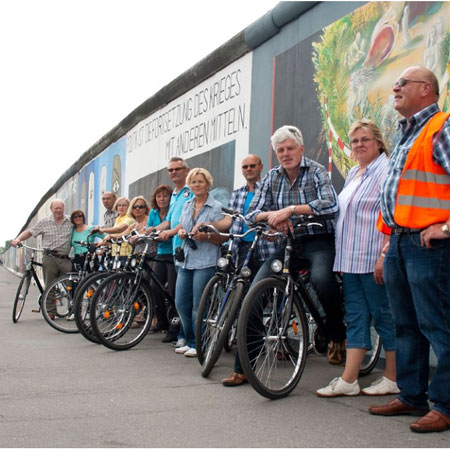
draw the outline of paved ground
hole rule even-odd
[[[366,408],[375,401],[363,395],[355,398],[318,399],[313,392],[341,373],[341,369],[327,365],[324,357],[310,356],[301,383],[290,397],[277,401],[269,401],[260,396],[248,385],[237,388],[224,388],[219,381],[231,371],[232,355],[224,354],[208,379],[201,378],[197,360],[175,354],[168,345],[160,343],[161,335],[149,335],[137,348],[118,353],[88,342],[80,335],[62,334],[50,328],[39,314],[32,313],[33,302],[27,302],[22,319],[16,325],[11,322],[12,303],[18,279],[1,266],[0,271],[0,334],[1,338],[0,379],[0,446],[6,447],[449,447],[450,432],[427,435],[420,435],[410,432],[408,426],[411,421],[408,417],[386,418],[370,416]],[[377,370],[361,382],[363,386],[370,383],[381,371]]]

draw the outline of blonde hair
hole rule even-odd
[[[146,215],[148,215],[150,211],[150,207],[149,204],[146,199],[142,196],[137,196],[133,198],[130,203],[127,211],[127,215],[131,216],[131,217],[135,218],[134,214],[133,213],[133,207],[135,203],[139,200],[143,201],[145,205],[146,209]]]
[[[363,128],[368,129],[374,136],[374,137],[380,146],[380,155],[383,151],[388,156],[388,151],[382,135],[381,131],[377,125],[372,120],[366,119],[362,119],[354,122],[351,126],[348,134],[350,138],[357,130]]]
[[[208,188],[211,189],[213,185],[213,178],[209,171],[203,168],[194,168],[192,169],[191,169],[186,179],[186,184],[189,186],[193,177],[199,175],[203,175],[208,185]]]
[[[127,197],[122,196],[122,197],[117,198],[113,206],[113,209],[114,211],[118,211],[117,207],[118,203],[122,201],[126,201],[129,205],[130,201]]]

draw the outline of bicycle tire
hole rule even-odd
[[[225,277],[219,274],[215,274],[208,282],[205,287],[201,296],[198,309],[195,334],[196,338],[196,343],[197,359],[202,366],[204,359],[204,353],[208,347],[211,336],[209,336],[215,325],[220,304],[225,294],[226,284]]]
[[[12,322],[17,323],[22,313],[31,282],[31,278],[32,276],[31,272],[27,271],[25,275],[21,279],[17,289],[13,307],[12,316]]]
[[[74,316],[73,303],[76,288],[81,278],[79,274],[74,272],[70,272],[55,279],[47,286],[40,300],[41,311],[44,318],[49,325],[58,331],[66,333],[78,333],[79,331],[76,325]]]
[[[92,297],[96,289],[104,279],[111,275],[111,272],[97,272],[88,275],[80,282],[76,290],[74,300],[74,311],[76,324],[82,336],[92,343],[100,344],[100,342],[92,328],[90,320],[90,305]]]
[[[130,349],[140,343],[148,333],[154,312],[154,301],[148,286],[142,282],[135,286],[135,273],[117,273],[108,277],[101,283],[93,296],[90,317],[92,328],[100,342],[106,347],[117,351]],[[133,323],[139,313],[142,313],[143,323],[137,328],[133,328]]]
[[[203,377],[207,377],[222,353],[225,343],[228,339],[228,335],[237,314],[241,301],[241,297],[243,292],[244,286],[242,283],[237,283],[230,293],[228,300],[217,322],[217,328],[215,336],[215,339],[212,339],[210,345],[207,350],[202,366],[201,373]]]
[[[382,346],[382,342],[380,337],[376,331],[372,319],[370,330],[372,350],[367,350],[360,368],[359,373],[360,376],[364,376],[369,374],[376,366],[378,362],[381,351]]]
[[[292,302],[286,302],[285,295],[285,281],[274,277],[270,277],[260,281],[251,287],[244,299],[239,317],[237,338],[239,355],[244,372],[251,386],[261,395],[270,399],[277,399],[285,397],[293,391],[300,380],[305,366],[308,343],[308,328],[304,308],[297,294],[293,294]]]

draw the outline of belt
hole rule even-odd
[[[51,252],[50,255],[55,257],[57,258],[69,260],[71,258],[67,255],[65,255],[55,252]]]
[[[393,234],[397,235],[406,234],[414,234],[419,233],[424,230],[422,229],[413,228],[397,227],[393,227],[392,229],[391,227],[392,233]]]

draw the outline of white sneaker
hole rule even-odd
[[[184,356],[189,357],[197,357],[197,353],[195,348],[189,348],[189,350],[184,353]]]
[[[180,339],[178,339],[176,343],[171,345],[175,348],[178,348],[186,346],[187,342],[187,340],[182,338]]]
[[[383,376],[376,380],[368,387],[361,390],[362,394],[367,395],[377,396],[386,395],[398,394],[400,391],[395,381],[391,380]]]
[[[187,352],[187,351],[191,349],[190,348],[189,346],[185,345],[186,346],[179,347],[174,349],[175,352],[179,354],[183,354]]]
[[[66,317],[66,320],[69,321],[74,321],[75,319],[74,313],[73,312],[70,316]]]
[[[327,397],[350,396],[356,396],[360,394],[360,389],[359,384],[357,379],[352,383],[348,383],[344,381],[341,377],[337,377],[332,380],[328,386],[320,389],[316,391],[317,396],[322,397]]]

